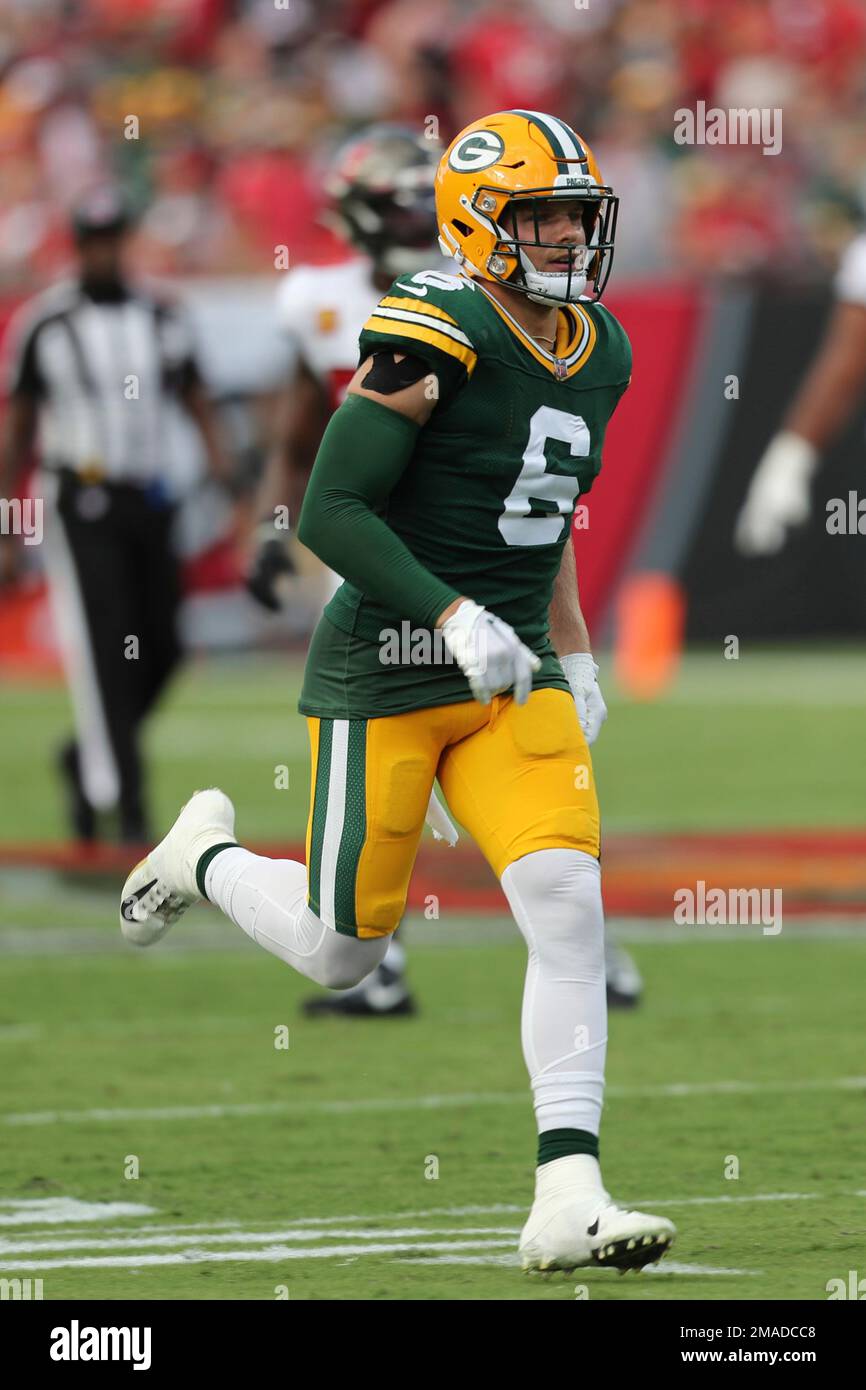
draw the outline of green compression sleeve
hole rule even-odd
[[[381,506],[399,481],[412,456],[420,427],[403,415],[359,395],[350,395],[333,415],[324,434],[307,487],[298,525],[298,539],[334,570],[381,606],[396,611],[420,627],[432,628],[438,615],[461,595],[439,579],[419,561],[375,509]]]

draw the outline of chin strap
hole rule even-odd
[[[538,271],[533,265],[522,246],[519,250],[520,270],[527,297],[533,302],[544,304],[562,304],[576,302],[585,291],[587,283],[586,271],[572,272],[570,277],[567,273]],[[544,292],[549,288],[556,290],[560,288],[562,292],[551,294]]]

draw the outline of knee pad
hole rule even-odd
[[[320,983],[333,990],[346,990],[359,984],[383,961],[388,945],[388,938],[359,941],[353,938],[336,937],[337,944],[333,950],[327,950],[323,953]],[[346,947],[355,948],[351,953]],[[329,944],[334,945],[334,937]]]
[[[501,882],[518,925],[531,950],[546,957],[556,956],[560,950],[571,953],[577,945],[586,961],[598,959],[603,970],[604,946],[604,929],[599,861],[584,851],[565,849],[546,849],[533,852],[511,863],[502,874]]]
[[[346,990],[358,984],[380,964],[386,954],[390,938],[384,937],[363,940],[339,933],[325,926],[308,906],[306,912],[321,929],[318,945],[308,958],[313,978],[324,987],[335,990]]]

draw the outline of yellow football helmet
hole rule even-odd
[[[455,138],[440,161],[436,176],[436,207],[441,249],[474,275],[504,283],[538,303],[574,302],[584,294],[591,280],[595,299],[601,295],[610,273],[619,200],[603,181],[591,150],[565,122],[540,112],[514,110],[496,113],[471,123]],[[539,239],[538,205],[548,199],[580,200],[584,205],[583,216],[586,246],[573,249],[568,271],[547,272],[538,270],[527,255],[525,247],[561,247]],[[534,215],[535,240],[517,237],[516,201],[528,202]]]

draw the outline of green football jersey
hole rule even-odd
[[[542,661],[532,685],[568,688],[549,638],[548,616],[553,587],[579,498],[589,492],[599,471],[606,426],[631,376],[629,339],[615,317],[599,303],[584,301],[561,308],[555,352],[546,352],[476,279],[424,271],[396,281],[374,310],[360,334],[360,359],[387,348],[420,357],[430,368],[430,390],[437,392],[437,405],[420,433],[409,465],[379,513],[421,563],[439,578],[510,624]],[[391,608],[384,608],[347,581],[328,604],[311,643],[299,709],[304,713],[334,718],[369,718],[473,698],[463,673],[450,658],[439,633],[409,627],[396,591]]]

